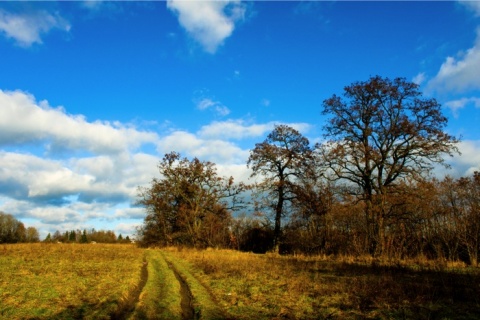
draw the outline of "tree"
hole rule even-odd
[[[87,233],[86,229],[84,229],[82,234],[80,238],[80,243],[88,243],[88,240]]]
[[[257,143],[251,152],[247,163],[248,167],[252,169],[252,177],[261,176],[263,180],[255,186],[260,192],[260,194],[267,194],[268,206],[273,209],[275,222],[274,231],[274,249],[278,251],[281,232],[281,222],[282,218],[285,214],[285,205],[290,202],[295,198],[294,190],[295,180],[302,174],[311,153],[308,139],[302,135],[296,130],[286,125],[277,125],[262,143]]]
[[[48,242],[46,243],[52,242],[51,232],[50,234],[49,232],[44,240],[44,242]]]
[[[324,164],[330,169],[335,178],[348,181],[354,193],[364,201],[367,230],[367,242],[370,253],[374,255],[382,253],[384,242],[384,228],[385,212],[382,208],[382,203],[389,191],[395,187],[397,181],[408,177],[417,178],[431,170],[434,162],[444,164],[444,155],[453,155],[457,150],[455,146],[458,140],[444,132],[448,119],[442,115],[440,104],[434,99],[424,99],[416,84],[408,82],[403,78],[390,79],[376,76],[364,82],[357,82],[344,88],[343,98],[335,95],[323,102],[323,114],[330,117],[324,127],[327,143],[316,146]]]
[[[462,206],[462,214],[460,236],[462,243],[465,247],[469,257],[470,265],[478,266],[480,255],[480,172],[475,171],[473,176],[460,178],[457,182],[458,190]]]
[[[68,240],[71,242],[76,242],[76,234],[74,230],[71,230],[71,232],[69,234]]]
[[[12,215],[0,212],[0,243],[11,243],[24,242],[26,234],[26,229],[23,223],[16,219]]]
[[[145,206],[148,211],[143,224],[139,231],[142,245],[157,245],[184,244],[194,246],[216,246],[221,244],[223,238],[227,238],[230,215],[230,211],[236,207],[238,194],[242,191],[242,185],[235,185],[232,178],[218,177],[214,163],[204,162],[196,158],[192,160],[181,158],[180,153],[173,152],[166,154],[158,166],[161,178],[153,178],[150,187],[139,188],[139,204]]]
[[[37,229],[34,227],[28,227],[26,230],[26,237],[25,241],[28,242],[38,242],[40,239],[39,233]]]

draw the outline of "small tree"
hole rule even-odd
[[[353,191],[365,204],[365,216],[367,228],[367,242],[370,253],[374,255],[381,254],[384,246],[386,213],[383,209],[383,201],[399,179],[419,177],[430,171],[433,163],[444,163],[444,154],[451,155],[457,151],[456,147],[457,139],[443,132],[448,120],[442,114],[440,104],[434,99],[424,99],[418,89],[418,85],[407,81],[403,78],[390,79],[377,76],[363,82],[357,82],[344,88],[343,98],[335,95],[323,102],[323,114],[330,117],[324,127],[326,143],[317,147],[324,163],[331,171],[336,179],[347,181]]]
[[[28,227],[26,230],[26,234],[25,241],[28,242],[32,243],[33,242],[38,242],[40,239],[39,233],[37,229],[34,227]]]
[[[52,238],[50,233],[49,232],[44,240],[44,242],[52,242]]]
[[[74,230],[72,230],[69,234],[69,236],[68,240],[71,242],[76,242],[76,234]]]
[[[88,232],[84,229],[80,239],[80,243],[88,243],[87,233]]]

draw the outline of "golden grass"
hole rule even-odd
[[[180,284],[177,280],[172,269],[170,269],[160,251],[147,249],[146,256],[148,263],[148,279],[144,288],[139,298],[135,311],[130,318],[130,320],[151,319],[158,319],[181,320],[182,316],[180,289]]]
[[[394,261],[375,259],[368,257],[335,257],[281,256],[274,254],[259,255],[228,250],[198,250],[175,248],[156,250],[145,250],[129,245],[31,244],[0,245],[0,319],[95,319],[126,318],[129,314],[131,319],[181,319],[184,311],[181,306],[180,284],[174,273],[180,275],[192,294],[191,300],[196,313],[203,319],[359,319],[478,319],[480,307],[480,269],[444,261],[429,261],[421,257],[410,261]],[[144,259],[148,260],[148,281],[146,275]],[[144,280],[147,285],[139,293]]]
[[[281,256],[273,254],[261,255],[225,250],[209,250],[201,251],[185,249],[170,249],[168,254],[191,263],[193,272],[196,278],[209,288],[219,304],[235,319],[321,319],[325,318],[346,319],[369,318],[392,319],[429,319],[433,318],[478,319],[480,307],[480,273],[478,269],[467,269],[459,265],[451,265],[437,266],[431,262],[427,264],[423,261],[411,262],[385,261],[365,257],[361,258],[345,257],[334,259],[327,257]]]
[[[109,319],[115,312],[120,305],[130,299],[130,292],[136,290],[140,282],[144,251],[132,245],[116,245],[98,244],[94,245],[66,244],[45,244],[24,244],[4,245],[0,246],[0,318],[9,319],[24,319],[28,318],[43,319]]]

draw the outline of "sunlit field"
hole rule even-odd
[[[424,260],[397,262],[381,261],[366,257],[362,259],[344,257],[336,259],[326,257],[280,256],[272,254],[260,255],[223,250],[214,250],[200,251],[171,249],[169,254],[179,259],[190,262],[194,274],[204,285],[208,287],[221,306],[233,319],[432,319],[480,319],[480,269],[467,268],[461,264],[448,264]]]
[[[81,244],[15,244],[13,245],[0,245],[0,319],[24,319],[28,318],[49,319],[109,319],[118,313],[122,313],[124,307],[131,303],[132,296],[141,282],[141,276],[143,261],[144,251],[132,245]]]
[[[198,250],[181,248],[141,249],[133,245],[79,244],[16,244],[0,246],[0,319],[202,319],[457,319],[478,319],[480,312],[480,269],[468,267],[461,263],[450,263],[418,259],[409,261],[386,261],[370,258],[334,257],[282,256],[275,254],[260,255],[229,250]]]

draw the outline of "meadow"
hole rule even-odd
[[[16,244],[0,246],[0,319],[110,319],[125,312],[130,306],[138,295],[137,291],[142,282],[142,272],[144,255],[143,251],[131,245],[105,245],[53,244],[35,243],[37,244]]]
[[[229,250],[198,250],[182,248],[142,249],[133,245],[77,244],[17,244],[0,246],[0,319],[244,319],[480,319],[480,270],[457,263],[420,259],[408,261],[384,261],[374,258],[286,256],[271,254],[260,255]]]

